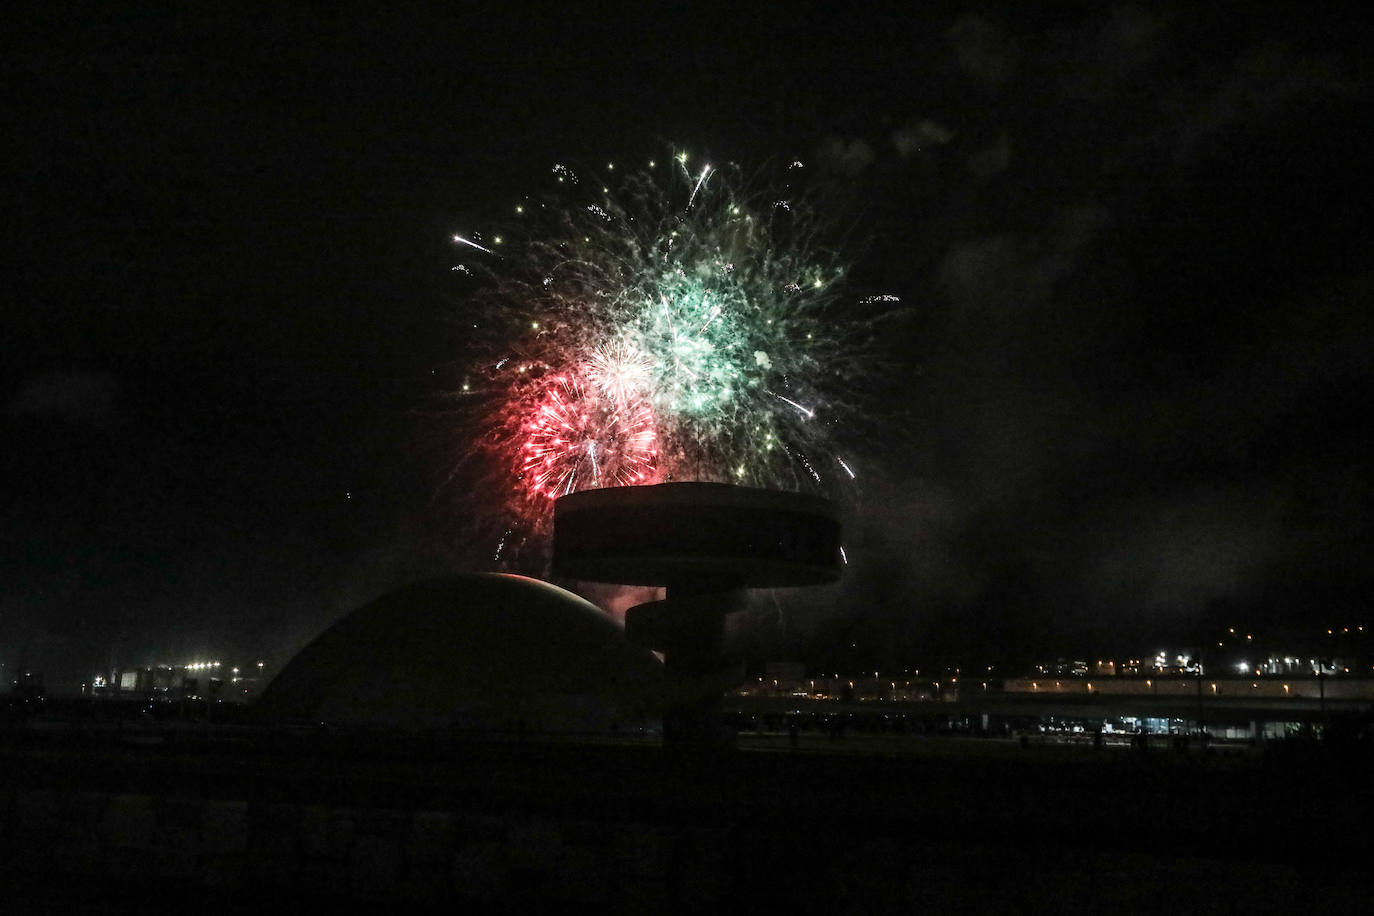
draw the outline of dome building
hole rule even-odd
[[[469,574],[422,581],[387,594],[346,615],[305,647],[268,686],[256,707],[266,721],[482,731],[526,731],[532,733],[602,733],[656,723],[663,690],[662,665],[652,653],[628,643],[620,626],[594,605],[564,589],[534,579],[506,574]]]

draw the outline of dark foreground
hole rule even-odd
[[[698,757],[671,754],[650,740],[575,742],[181,726],[93,730],[14,728],[0,732],[0,912],[154,912],[167,906],[240,914],[337,905],[381,911],[574,912],[1085,913],[1183,910],[1204,913],[1366,912],[1373,886],[1363,851],[1374,829],[1374,792],[1365,753],[1297,743],[1237,754],[1056,746],[944,738],[747,737],[735,753]]]

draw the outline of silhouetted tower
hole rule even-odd
[[[721,698],[732,680],[725,666],[723,643],[726,615],[745,609],[747,588],[812,586],[836,581],[841,571],[840,526],[836,505],[825,499],[801,494],[694,482],[590,490],[564,496],[555,505],[553,566],[555,573],[587,581],[666,587],[666,599],[631,608],[626,615],[626,634],[633,643],[663,652],[670,688],[664,715],[665,737],[674,746],[700,748],[725,746],[732,740],[721,721]]]

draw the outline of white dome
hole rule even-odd
[[[652,653],[627,643],[622,628],[592,604],[564,589],[530,578],[501,574],[472,574],[423,581],[384,595],[342,618],[302,650],[268,686],[257,706],[262,717],[273,721],[554,733],[610,731],[614,727],[635,727],[656,716],[663,683],[662,665]]]

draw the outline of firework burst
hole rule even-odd
[[[560,164],[552,169],[548,196],[531,195],[512,207],[508,226],[498,233],[454,236],[465,261],[455,268],[479,317],[472,331],[462,397],[470,409],[471,462],[487,479],[481,489],[501,495],[501,531],[545,534],[552,497],[582,489],[678,480],[704,480],[835,493],[854,479],[853,462],[836,453],[840,430],[856,430],[864,387],[880,372],[874,321],[896,300],[887,294],[856,298],[846,292],[847,266],[822,240],[823,224],[794,183],[802,169],[794,162],[780,181],[750,193],[735,168],[692,165],[683,154],[627,174],[611,165],[595,180]]]
[[[528,412],[523,431],[521,478],[531,495],[554,498],[580,489],[639,484],[652,480],[656,468],[657,440],[652,409],[643,399],[615,392],[611,395],[573,373],[552,377],[537,397],[537,403]]]

